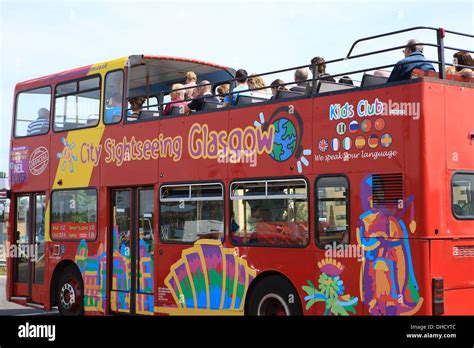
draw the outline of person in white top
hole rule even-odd
[[[249,89],[253,89],[266,87],[266,85],[262,77],[261,77],[254,74],[250,75],[247,82]],[[269,89],[265,88],[266,89],[261,89],[253,91],[251,91],[253,97],[265,98],[267,99],[271,98],[271,93]]]

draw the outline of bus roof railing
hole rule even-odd
[[[325,80],[329,77],[347,76],[360,73],[394,67],[397,63],[362,69],[335,74],[327,74],[323,77],[319,77],[315,72],[319,65],[323,64],[327,65],[354,59],[376,55],[404,48],[407,46],[403,45],[352,55],[355,48],[359,43],[380,38],[418,30],[427,30],[436,31],[437,37],[437,43],[420,42],[416,45],[420,45],[437,48],[438,54],[438,60],[423,60],[411,62],[406,64],[421,62],[436,64],[439,68],[438,74],[440,79],[446,79],[445,66],[454,66],[466,68],[473,68],[463,65],[446,63],[444,55],[445,50],[465,51],[474,54],[473,50],[444,46],[444,38],[446,33],[470,38],[474,38],[474,35],[456,32],[440,28],[421,26],[409,28],[376,35],[363,38],[357,40],[352,44],[346,57],[326,61],[322,63],[309,64],[266,72],[246,77],[260,77],[293,71],[303,68],[309,68],[313,73],[312,78],[300,82],[308,82],[312,81],[312,88],[311,95],[315,95],[316,81],[321,80]],[[215,82],[211,82],[207,84],[199,84],[192,86],[187,86],[177,89],[172,89],[161,91],[159,101],[160,111],[162,111],[164,105],[177,103],[173,101],[163,103],[164,96],[172,92],[193,89],[211,85],[216,85],[229,84],[229,92],[224,94],[214,94],[214,96],[228,96],[231,102],[232,96],[237,93],[257,91],[272,88],[268,86],[243,90],[237,92],[233,92],[233,83],[240,78],[234,78],[222,81]],[[180,101],[189,101],[195,99],[205,99],[206,95],[193,98],[186,98]],[[281,84],[276,87],[283,86],[294,85],[296,82],[290,82]],[[229,106],[233,103],[229,102]]]

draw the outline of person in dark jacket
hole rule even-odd
[[[426,59],[423,54],[423,45],[419,44],[418,40],[410,39],[403,51],[404,52],[405,58],[397,62],[396,66],[393,69],[390,76],[386,82],[392,82],[396,81],[407,80],[411,78],[411,74],[414,69],[426,70],[431,71],[435,71],[435,70],[432,64],[426,61]]]
[[[202,111],[205,102],[219,103],[220,102],[219,98],[213,95],[211,91],[212,91],[212,86],[209,81],[203,79],[197,86],[198,91],[198,95],[189,103],[185,107],[185,111],[187,115],[192,111]]]

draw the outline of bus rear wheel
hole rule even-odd
[[[246,314],[256,316],[285,316],[302,315],[302,311],[298,295],[291,283],[282,277],[273,275],[264,279],[257,284],[251,293],[248,302]]]
[[[84,314],[84,303],[83,305],[84,294],[82,278],[77,268],[73,266],[69,266],[64,270],[59,279],[57,293],[57,303],[60,314],[66,316],[76,316]]]

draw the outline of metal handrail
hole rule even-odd
[[[456,35],[474,38],[474,35],[456,32],[438,28],[423,26],[419,26],[366,37],[356,40],[352,45],[346,57],[325,61],[325,65],[384,53],[400,49],[406,47],[406,45],[399,46],[353,55],[351,54],[359,43],[380,38],[418,30],[427,30],[436,31],[437,35],[437,43],[416,43],[420,45],[437,48],[438,54],[438,60],[426,60],[414,61],[402,64],[408,64],[422,62],[437,64],[439,67],[439,78],[444,79],[446,78],[445,66],[454,66],[445,62],[444,53],[445,50],[465,51],[470,53],[474,53],[474,51],[446,46],[444,46],[444,38],[446,33]],[[313,88],[312,94],[314,96],[316,81],[325,79],[328,77],[335,77],[355,74],[373,70],[377,70],[385,68],[393,67],[400,64],[396,63],[394,64],[386,65],[336,74],[328,74],[321,78],[314,73],[320,64],[309,64],[252,75],[258,77],[272,75],[292,71],[303,68],[309,68],[313,73],[313,77],[302,82],[313,82],[312,88]],[[169,93],[175,91],[187,90],[212,85],[230,84],[229,92],[225,94],[214,94],[214,96],[228,96],[230,101],[232,101],[232,96],[237,93],[257,91],[271,88],[271,86],[242,90],[244,91],[234,92],[234,82],[239,79],[235,77],[231,79],[200,85],[190,86],[177,89],[172,89],[161,91],[159,101],[160,111],[162,111],[164,105],[176,103],[172,101],[163,104],[164,96]],[[208,98],[205,96],[200,96],[195,98],[185,98],[183,101]],[[278,86],[294,85],[295,82],[280,84]],[[468,67],[468,66],[457,65],[457,66]],[[229,106],[233,103],[229,102]]]

